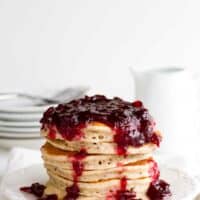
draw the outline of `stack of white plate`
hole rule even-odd
[[[41,118],[43,113],[49,106],[37,106],[33,104],[34,103],[29,100],[25,99],[11,99],[7,99],[5,100],[1,100],[0,103],[0,147],[9,148],[15,146],[26,147],[37,148],[41,145],[42,141],[42,139],[40,136],[40,124],[39,122]]]
[[[44,112],[48,107],[53,106],[48,103],[62,102],[66,102],[76,98],[80,98],[82,96],[88,91],[89,87],[85,86],[77,86],[75,87],[69,87],[57,90],[58,91],[44,91],[39,93],[42,95],[32,95],[24,93],[0,93],[0,148],[2,147],[7,148],[14,147],[18,146],[23,147],[39,148],[44,141],[40,135],[40,120]]]

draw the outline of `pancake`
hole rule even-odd
[[[113,155],[94,155],[88,154],[82,161],[82,162],[84,166],[84,170],[92,170],[111,169],[116,167],[120,165],[128,165],[129,163],[133,163],[147,159],[151,159],[151,154],[150,154],[128,155],[124,157],[125,156]],[[66,151],[61,150],[55,147],[48,143],[47,143],[41,147],[42,158],[44,159],[45,163],[56,167],[59,166],[59,168],[68,169],[72,170],[72,166],[71,159],[75,153],[74,152]]]
[[[115,167],[115,168],[104,169],[98,170],[84,170],[82,174],[77,181],[82,182],[96,182],[111,179],[119,179],[123,177],[127,177],[130,179],[136,179],[148,177],[153,176],[150,172],[154,164],[151,160],[146,160],[142,161],[139,161],[133,164],[132,163],[128,165]],[[69,169],[64,169],[58,165],[58,167],[52,165],[48,163],[49,164],[45,164],[46,169],[51,172],[55,174],[63,177],[72,181],[73,181],[74,177],[74,171]]]
[[[82,149],[84,149],[90,154],[111,154],[116,155],[117,150],[117,146],[116,143],[92,143],[86,142],[74,141],[52,140],[46,138],[47,142],[51,144],[53,146],[59,149],[61,149],[67,151],[74,151],[78,152]],[[150,153],[154,151],[157,147],[156,145],[152,143],[148,143],[148,144],[143,145],[140,147],[135,147],[129,146],[127,149],[126,153],[129,154],[135,155],[136,154],[141,154]]]
[[[83,133],[80,139],[79,137],[78,140],[80,142],[84,142],[85,144],[90,143],[109,143],[114,142],[113,140],[113,136],[117,133],[112,128],[105,124],[98,122],[90,122],[85,127],[80,130]],[[42,129],[41,130],[41,135],[48,138],[49,134],[50,136],[53,128],[54,134],[54,139],[63,140],[65,140],[65,138],[63,138],[62,134],[59,133],[58,129],[54,126],[55,127],[50,126],[46,126]],[[160,137],[162,137],[161,133],[158,130],[154,132]],[[78,138],[73,139],[76,141],[77,139]]]
[[[115,131],[110,128],[110,127],[105,124],[98,122],[92,122],[88,124],[87,125],[87,126],[81,129],[81,132],[83,132],[83,136],[81,139],[81,141],[86,142],[92,142],[90,143],[97,142],[112,142],[113,140],[113,136],[115,133]],[[51,131],[52,127],[50,129],[50,126],[45,126],[45,128],[41,129],[41,135],[45,137],[47,137]],[[57,129],[58,128],[54,127],[53,128],[55,132],[55,139],[63,140],[64,139]]]
[[[59,190],[61,189],[57,187],[52,183],[50,182],[52,181],[49,181],[46,186],[47,186],[46,191],[45,189],[45,194],[56,194],[58,196],[58,200],[63,200],[63,198],[66,194],[66,191],[64,190]],[[101,197],[89,196],[91,197],[81,195],[76,199],[79,200],[104,200],[102,199],[111,200],[115,200],[115,198],[111,196],[109,196],[109,197],[105,195],[103,198],[103,196]],[[146,193],[139,193],[141,194],[137,194],[137,196],[138,200],[140,199],[145,200],[149,200],[149,199],[146,195]]]
[[[119,189],[120,187],[120,179],[114,179],[110,180],[90,183],[77,182],[80,191],[79,193],[81,196],[92,197],[105,198],[106,195]],[[151,178],[142,178],[144,179],[127,180],[127,187],[126,185],[127,190],[136,192],[136,194],[146,193],[151,182]],[[59,176],[48,171],[48,176],[49,174],[51,184],[55,187],[57,188],[61,191],[66,191],[66,187],[69,187],[73,185],[73,181],[68,180],[63,177]]]

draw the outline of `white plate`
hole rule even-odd
[[[47,108],[51,106],[52,105],[47,105],[39,106],[35,105],[33,101],[26,98],[20,97],[16,97],[14,96],[9,98],[9,96],[7,99],[6,95],[2,94],[0,94],[0,112],[7,113],[40,113],[44,112]]]
[[[20,133],[14,133],[0,132],[0,139],[3,138],[11,139],[26,138],[37,138],[41,137],[40,134],[39,130],[38,132],[34,132],[30,133],[32,132],[26,133],[28,132]]]
[[[0,126],[7,127],[40,127],[40,123],[37,121],[6,121],[0,120]]]
[[[0,138],[0,147],[2,148],[9,149],[15,147],[22,147],[36,149],[38,150],[41,146],[43,143],[44,145],[44,139],[42,138],[38,138],[39,137],[35,138],[28,138],[30,139],[24,138],[18,139],[4,138]]]
[[[42,164],[38,165],[36,165],[13,172],[9,173],[6,177],[3,178],[0,190],[3,196],[8,200],[31,200],[35,199],[31,195],[20,192],[19,189],[20,187],[30,185],[35,182],[39,182],[42,184],[46,183],[48,179],[48,177],[44,168]],[[161,169],[162,177],[168,181],[171,185],[171,189],[174,196],[170,199],[173,200],[190,200],[194,199],[197,194],[198,185],[195,179],[191,177],[187,174],[179,170],[175,169],[170,169],[163,166]]]
[[[0,112],[5,113],[42,113],[48,109],[51,105],[47,105],[49,106],[18,106],[20,107],[15,106],[3,107],[4,106],[0,107]]]
[[[40,120],[42,117],[42,113],[23,113],[19,114],[15,113],[0,113],[0,120],[15,121],[40,121]]]
[[[40,130],[40,128],[38,127],[6,127],[0,126],[0,135],[2,131],[3,132],[10,134],[8,133],[30,133],[39,132]]]

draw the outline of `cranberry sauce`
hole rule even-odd
[[[32,194],[36,197],[38,197],[38,199],[36,200],[58,200],[58,198],[56,194],[48,195],[44,195],[44,191],[46,187],[43,185],[38,183],[34,183],[30,186],[26,187],[22,187],[21,186],[20,191]]]
[[[160,172],[158,166],[158,165],[153,159],[149,161],[151,163],[148,173],[149,171],[149,175],[152,179],[152,181],[153,181],[157,180],[160,176]]]
[[[49,128],[48,138],[52,140],[56,139],[56,132],[55,127],[50,127],[52,128]]]
[[[72,186],[66,188],[67,195],[65,196],[63,200],[76,200],[79,196],[79,190],[80,192],[77,182],[79,177],[81,176],[84,169],[84,166],[82,161],[86,156],[87,153],[86,150],[82,149],[81,151],[76,153],[71,159],[73,169],[74,173],[74,182]]]
[[[58,200],[58,198],[56,194],[53,194],[49,195],[45,195],[44,197],[37,199],[40,200]]]
[[[168,198],[172,195],[171,193],[169,184],[162,180],[158,180],[160,179],[153,181],[150,186],[147,192],[147,196],[151,199],[149,200],[165,200],[170,199]]]
[[[21,187],[20,189],[21,191],[35,195],[37,197],[42,197],[44,193],[45,187],[45,186],[38,183],[34,183],[29,187]]]
[[[50,107],[44,114],[41,120],[43,127],[56,127],[64,139],[69,140],[73,140],[82,137],[81,129],[87,125],[87,123],[95,121],[101,122],[108,125],[113,128],[116,132],[114,139],[118,146],[118,154],[125,154],[128,146],[138,147],[146,143],[152,142],[159,146],[160,142],[160,138],[154,133],[155,123],[148,111],[143,105],[141,101],[136,101],[132,103],[128,102],[116,97],[112,99],[109,99],[102,95],[97,95],[89,97],[87,95],[83,98],[76,100],[70,102],[65,104],[61,104],[56,107]]]
[[[120,183],[120,189],[116,191],[116,195],[115,193],[114,198],[116,200],[136,200],[136,193],[131,191],[127,190],[127,181],[126,177],[122,177],[124,178],[121,178]]]
[[[82,150],[74,155],[71,160],[72,160],[72,165],[74,173],[74,181],[77,181],[78,177],[80,177],[81,176],[84,169],[84,165],[83,165],[82,161],[86,156],[86,150],[82,149]]]
[[[79,197],[79,193],[80,191],[78,186],[76,182],[73,182],[75,183],[71,186],[66,188],[67,195],[65,196],[63,200],[75,200]]]

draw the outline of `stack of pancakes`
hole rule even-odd
[[[66,141],[55,127],[53,129],[48,127],[43,128],[41,132],[44,137],[46,137],[46,144],[41,149],[42,155],[48,174],[50,178],[47,184],[46,194],[57,194],[58,198],[62,200],[67,196],[67,189],[73,186],[75,181],[78,187],[78,195],[71,195],[76,199],[85,200],[89,199],[94,200],[120,200],[121,191],[128,191],[132,193],[132,196],[123,199],[140,199],[144,200],[149,199],[146,194],[153,179],[158,178],[159,172],[156,164],[152,157],[152,152],[156,149],[156,145],[152,143],[148,143],[138,147],[129,146],[126,155],[118,155],[116,152],[117,147],[115,142],[113,140],[114,130],[102,123],[92,122],[82,129],[83,135],[79,140]],[[79,159],[76,155],[83,150],[87,153]],[[73,161],[78,160],[78,175]],[[75,193],[77,192],[77,188],[73,188]],[[130,194],[126,193],[125,196]],[[52,136],[52,130],[54,135]]]
[[[66,194],[66,188],[72,186],[74,181],[73,156],[76,152],[80,152],[82,149],[86,149],[87,155],[81,162],[84,169],[80,177],[78,177],[78,185],[80,190],[78,199],[88,200],[115,199],[116,191],[121,189],[121,181],[125,176],[127,179],[127,186],[126,190],[133,191],[136,193],[136,197],[143,200],[148,199],[146,193],[153,178],[158,177],[158,170],[155,161],[153,161],[151,153],[156,147],[156,145],[151,143],[136,148],[132,147],[128,147],[128,153],[126,156],[122,155],[120,156],[116,154],[116,145],[112,140],[113,134],[114,134],[112,129],[104,124],[98,123],[92,123],[83,129],[84,136],[81,140],[73,141],[65,141],[57,131],[55,139],[48,138],[49,132],[50,132],[47,127],[41,134],[46,137],[47,141],[45,145],[41,149],[46,169],[50,178],[49,182],[47,184],[46,194],[57,194],[60,200],[62,200]]]

